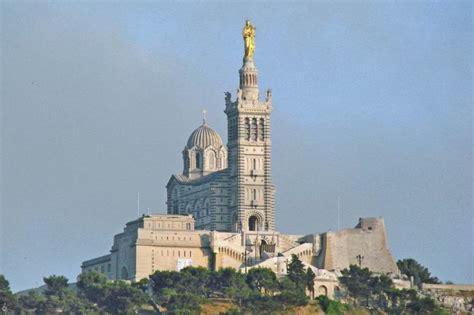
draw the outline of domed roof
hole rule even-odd
[[[204,149],[211,145],[217,148],[221,147],[223,144],[220,136],[215,130],[211,128],[204,122],[200,127],[193,131],[188,140],[187,144],[187,148],[192,148],[193,146],[197,146]]]

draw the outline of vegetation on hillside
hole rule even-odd
[[[143,311],[143,305],[148,304],[148,315],[153,308],[164,310],[171,314],[199,314],[201,310],[205,311],[213,304],[227,305],[221,313],[230,314],[283,314],[299,310],[305,314],[323,312],[330,315],[371,313],[400,314],[444,314],[443,310],[436,306],[431,298],[420,296],[416,290],[399,290],[394,288],[392,281],[388,276],[374,274],[367,269],[352,265],[349,269],[343,270],[339,280],[343,290],[339,301],[330,300],[325,296],[319,296],[313,302],[307,297],[306,292],[314,293],[314,282],[315,276],[311,269],[305,269],[304,265],[297,257],[293,256],[286,276],[278,278],[272,270],[264,268],[252,268],[246,275],[231,268],[223,268],[215,272],[201,267],[186,267],[179,272],[171,271],[157,271],[147,279],[131,284],[124,281],[110,281],[102,273],[90,272],[81,274],[74,290],[69,288],[67,277],[54,275],[44,278],[45,288],[42,292],[31,290],[28,294],[18,297],[12,294],[8,281],[0,274],[0,313],[15,314],[135,314]],[[431,278],[430,274],[417,267],[421,279]]]
[[[67,314],[135,314],[139,307],[148,300],[146,295],[139,289],[123,281],[110,281],[102,274],[95,272],[82,273],[78,278],[77,290],[73,290],[69,288],[67,278],[63,276],[52,275],[43,279],[46,287],[40,294],[37,290],[32,290],[18,298],[12,295],[9,287],[4,285],[0,290],[0,307],[3,307],[3,313],[10,314],[56,314],[60,313]],[[3,298],[7,296],[7,301]],[[4,279],[2,275],[0,279]]]
[[[397,265],[401,273],[409,277],[413,277],[414,284],[421,288],[422,283],[426,283],[437,284],[441,283],[437,277],[432,276],[428,269],[420,264],[414,259],[410,258],[397,261]]]
[[[342,271],[342,276],[338,279],[345,290],[345,299],[348,303],[366,308],[372,311],[382,311],[389,314],[414,314],[418,315],[425,314],[446,314],[443,310],[437,306],[432,298],[420,296],[415,290],[399,289],[394,288],[392,280],[387,275],[377,275],[371,272],[366,268],[361,268],[355,265],[351,265],[350,268]]]
[[[235,312],[246,312],[270,314],[297,306],[306,305],[308,301],[305,291],[308,287],[312,290],[314,274],[305,272],[303,265],[295,255],[288,267],[288,275],[278,280],[274,272],[265,268],[251,268],[247,274],[243,274],[231,268],[223,268],[218,271],[213,271],[200,267],[187,267],[179,272],[171,271],[157,271],[150,278],[150,283],[157,303],[169,311],[176,313],[183,313],[198,312],[201,304],[208,303],[210,299],[226,299],[236,304]],[[308,277],[312,277],[309,285]]]

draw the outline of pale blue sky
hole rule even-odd
[[[226,139],[223,91],[236,92],[243,48],[240,32],[245,19],[251,19],[257,27],[256,61],[261,89],[273,88],[274,110],[272,118],[273,172],[277,193],[277,227],[281,232],[296,233],[322,232],[337,228],[337,196],[341,197],[341,227],[353,227],[361,216],[384,216],[390,248],[395,258],[414,257],[443,280],[473,283],[472,124],[472,4],[468,1],[420,2],[248,2],[218,3],[124,2],[80,3],[60,2],[38,3],[3,2],[1,6],[2,198],[0,272],[5,274],[16,291],[41,284],[43,275],[62,274],[74,280],[82,261],[109,252],[114,235],[122,230],[125,222],[136,217],[135,194],[140,191],[142,208],[157,212],[165,212],[165,185],[171,174],[182,170],[181,152],[191,131],[200,124],[202,108],[209,110],[209,123]]]

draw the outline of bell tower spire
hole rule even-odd
[[[258,100],[259,95],[257,78],[258,80],[258,72],[256,68],[253,60],[253,56],[255,51],[255,38],[256,28],[247,20],[242,33],[243,38],[244,42],[244,50],[243,65],[239,72],[240,82],[239,87],[242,92],[242,97],[246,100]]]
[[[271,231],[275,230],[274,195],[275,190],[271,180],[271,152],[270,129],[270,116],[272,109],[271,90],[267,91],[265,100],[261,100],[258,85],[258,73],[253,58],[255,50],[255,34],[256,28],[247,20],[242,32],[244,43],[244,50],[243,65],[239,71],[239,86],[236,100],[232,102],[230,93],[226,92],[226,107],[225,112],[228,118],[228,167],[230,179],[230,189],[232,194],[230,206],[232,231]]]

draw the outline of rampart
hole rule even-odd
[[[315,258],[315,265],[319,268],[329,270],[341,270],[347,268],[352,264],[369,268],[371,271],[379,273],[390,273],[399,274],[399,271],[392,256],[389,251],[386,238],[384,222],[382,218],[360,218],[357,226],[352,229],[347,229],[336,232],[328,232],[321,235],[322,245],[321,252]]]

